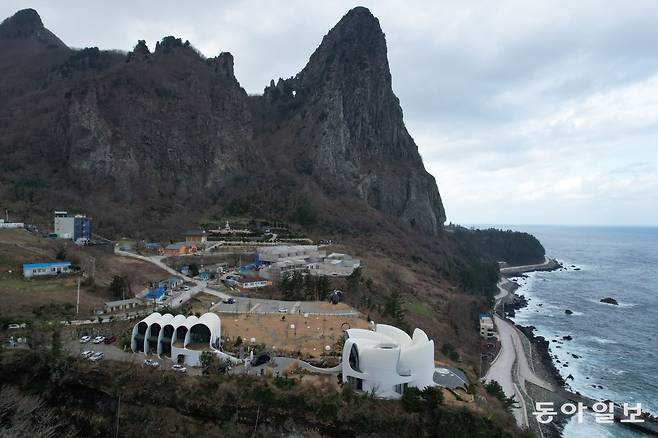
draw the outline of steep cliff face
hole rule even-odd
[[[255,154],[251,145],[251,123],[246,104],[246,95],[233,75],[232,58],[224,54],[209,60],[202,59],[189,45],[168,36],[158,46],[151,55],[141,42],[128,60],[103,74],[76,82],[67,94],[62,143],[66,146],[71,175],[92,186],[111,185],[124,199],[143,202],[154,199],[176,197],[192,203],[213,199],[219,190],[229,185],[234,178],[247,172]]]
[[[278,207],[277,215],[321,198],[324,211],[340,211],[336,198],[386,215],[434,235],[446,218],[434,179],[425,171],[416,146],[405,127],[399,102],[392,90],[384,35],[376,18],[365,8],[353,8],[326,36],[305,67],[296,77],[269,84],[262,97],[248,97],[233,74],[233,55],[225,52],[214,58],[204,59],[187,41],[165,36],[152,53],[141,40],[129,54],[92,49],[70,50],[45,27],[34,10],[23,10],[0,24],[0,95],[7,104],[0,108],[0,151],[5,153],[7,170],[0,178],[0,198],[18,205],[26,199],[44,209],[65,205],[114,211],[158,220],[162,211],[172,212],[182,206],[197,217],[211,207],[218,211],[238,198],[244,211],[257,206],[259,215]]]
[[[307,65],[296,77],[272,85],[265,89],[265,98],[276,118],[287,121],[281,129],[295,131],[296,159],[325,188],[353,194],[366,201],[370,206],[402,219],[422,231],[435,233],[445,221],[445,214],[434,178],[425,171],[417,147],[405,127],[399,101],[392,90],[385,37],[376,18],[365,8],[357,7],[346,14],[324,38],[320,46],[312,55]]]

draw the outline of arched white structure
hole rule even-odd
[[[162,315],[158,312],[154,312],[142,320],[134,326],[132,334],[131,343],[131,348],[134,352],[141,351],[145,351],[145,342],[149,328],[151,323],[159,319]]]
[[[421,389],[435,385],[433,380],[434,370],[434,344],[423,331],[417,328],[411,337],[403,331],[393,326],[378,324],[375,331],[360,329],[350,329],[346,331],[347,338],[344,345],[342,363],[342,377],[344,382],[349,382],[355,389],[373,393],[378,396],[385,397],[400,397],[406,387],[417,387]]]
[[[133,353],[142,352],[146,354],[156,354],[160,357],[170,357],[174,362],[183,363],[194,366],[200,364],[200,357],[203,352],[211,352],[234,363],[241,361],[220,351],[221,320],[215,313],[206,313],[200,317],[179,315],[175,316],[168,314],[162,315],[156,312],[141,320],[135,325],[132,332],[131,346]]]
[[[172,347],[172,343],[174,342],[176,333],[176,329],[180,326],[184,324],[187,318],[183,315],[176,315],[173,319],[166,323],[161,330],[158,342],[158,348],[157,352],[158,356],[171,357]]]

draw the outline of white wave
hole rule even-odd
[[[594,337],[589,338],[600,344],[617,344],[617,342],[613,340],[605,338],[597,337],[594,336]]]

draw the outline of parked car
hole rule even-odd
[[[182,287],[183,291],[189,291],[190,289],[190,287],[188,286],[184,286]]]
[[[102,352],[95,352],[97,353],[93,353],[89,359],[92,362],[96,362],[102,360],[104,357],[104,353]]]
[[[178,364],[176,364],[172,366],[172,370],[178,372],[182,373],[186,373],[187,370],[186,367],[183,366]]]
[[[147,359],[143,361],[143,364],[144,366],[156,368],[159,367],[159,362],[155,360]]]
[[[84,336],[80,338],[80,343],[82,344],[87,343],[92,340],[91,336]]]
[[[281,307],[277,310],[281,313],[287,313],[288,311],[286,307]]]
[[[99,344],[104,342],[105,341],[105,337],[103,336],[98,336],[94,338],[93,341],[94,344]]]
[[[230,297],[222,301],[225,304],[235,304],[236,300],[232,297]]]
[[[81,353],[81,357],[87,359],[91,357],[94,353],[94,351],[92,350],[86,350]]]
[[[269,354],[265,353],[261,353],[261,354],[254,358],[251,362],[251,366],[259,366],[269,362],[271,358]]]
[[[105,338],[104,343],[107,344],[111,344],[115,342],[116,341],[116,337],[115,336],[111,336],[107,338]]]

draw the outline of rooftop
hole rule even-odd
[[[192,244],[188,242],[176,242],[178,243],[174,243],[167,245],[165,249],[178,249],[189,246],[192,246]]]
[[[108,307],[114,307],[122,305],[135,303],[136,304],[140,304],[143,302],[142,301],[136,298],[130,298],[132,299],[119,300],[106,302],[105,305]]]
[[[23,269],[48,268],[57,267],[67,267],[71,266],[71,262],[65,261],[60,261],[58,262],[49,262],[39,263],[23,264]]]
[[[206,235],[206,231],[202,229],[198,228],[197,229],[193,229],[187,230],[184,234],[187,236],[201,236]]]

